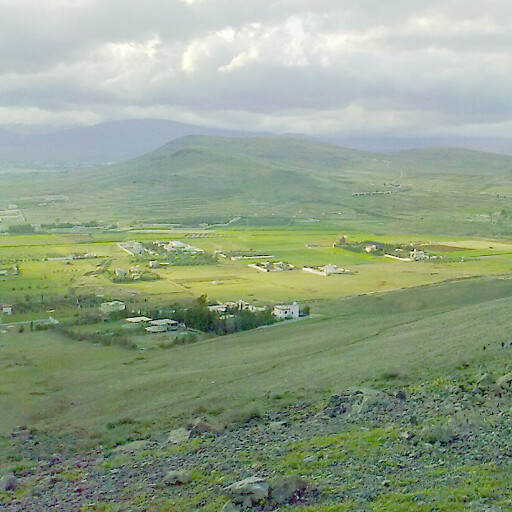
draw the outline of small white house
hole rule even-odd
[[[102,303],[99,308],[100,313],[103,314],[107,315],[114,312],[117,312],[126,310],[126,306],[125,303],[115,300],[117,301],[106,302]]]
[[[295,302],[290,305],[278,305],[274,306],[273,314],[280,320],[285,319],[294,318],[299,318],[299,303]]]
[[[13,314],[13,310],[12,305],[1,305],[0,308],[0,314],[7,315],[11,315]]]
[[[142,316],[138,316],[136,317],[132,317],[126,318],[126,322],[133,324],[142,324],[150,322],[152,319],[148,317]]]
[[[427,257],[424,251],[419,250],[415,248],[410,253],[410,258],[415,261],[427,259]]]

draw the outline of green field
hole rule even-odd
[[[200,404],[228,412],[250,402],[269,407],[279,407],[271,400],[274,395],[291,396],[296,400],[323,396],[327,392],[381,379],[387,374],[395,372],[407,379],[432,378],[461,364],[497,357],[500,342],[510,337],[510,309],[512,302],[512,281],[476,279],[425,287],[375,296],[356,297],[345,301],[327,301],[309,318],[250,332],[218,338],[166,351],[145,351],[142,355],[121,349],[65,340],[53,333],[6,333],[0,337],[2,365],[0,402],[6,414],[2,414],[2,430],[6,431],[15,425],[25,423],[60,427],[99,427],[124,415],[149,419],[153,417],[184,417]]]
[[[512,244],[505,241],[468,239],[426,236],[413,238],[402,236],[391,237],[343,231],[355,240],[371,239],[386,242],[404,243],[412,241],[443,248],[435,253],[446,259],[412,262],[404,262],[369,254],[361,254],[333,247],[341,233],[328,228],[319,229],[282,227],[245,229],[235,228],[200,231],[163,231],[139,230],[113,234],[1,236],[0,268],[19,264],[20,274],[0,277],[0,292],[3,302],[12,302],[56,296],[69,296],[91,291],[112,298],[131,298],[138,300],[148,300],[153,304],[191,298],[205,294],[213,301],[236,300],[240,298],[263,304],[294,300],[314,301],[366,293],[382,292],[465,277],[508,274],[512,266]],[[296,267],[290,272],[261,273],[247,266],[252,260],[232,260],[219,257],[216,265],[169,266],[154,270],[161,280],[114,284],[107,273],[96,273],[101,264],[107,260],[110,271],[119,268],[128,269],[136,263],[147,269],[148,262],[132,257],[117,246],[117,242],[123,240],[151,241],[156,238],[166,240],[177,239],[191,243],[208,252],[237,250],[268,254],[276,261],[284,261]],[[303,272],[301,267],[324,265],[330,263],[349,269],[349,274],[324,277]],[[83,260],[53,261],[47,260],[87,252],[94,253],[96,258]]]

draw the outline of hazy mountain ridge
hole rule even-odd
[[[66,165],[74,163],[95,164],[123,161],[151,151],[170,141],[187,135],[236,136],[255,135],[254,133],[205,127],[171,121],[152,119],[108,122],[88,127],[79,127],[41,134],[17,133],[0,129],[0,163],[26,165],[37,163]]]
[[[194,135],[229,137],[266,136],[280,139],[282,136],[267,133],[221,129],[156,119],[118,121],[101,123],[93,126],[68,128],[51,132],[47,126],[41,134],[28,129],[11,131],[5,128],[0,128],[0,164],[27,166],[39,164],[48,165],[64,165],[81,164],[90,165],[119,162],[142,155],[155,150],[169,142],[185,136]],[[505,154],[512,154],[512,140],[508,138],[451,137],[441,138],[406,138],[378,136],[326,137],[313,137],[306,135],[287,134],[283,137],[306,141],[317,141],[340,147],[346,147],[361,151],[392,153],[402,150],[431,147],[456,147]]]

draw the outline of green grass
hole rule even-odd
[[[148,300],[155,305],[186,299],[205,294],[213,300],[233,300],[244,298],[264,304],[294,300],[317,300],[341,297],[362,293],[380,292],[471,276],[509,274],[512,261],[512,244],[504,241],[439,237],[425,235],[412,238],[416,242],[450,245],[464,250],[441,253],[446,261],[407,263],[331,247],[340,235],[340,231],[325,227],[292,227],[215,229],[207,231],[187,230],[139,230],[122,233],[97,233],[85,235],[60,235],[2,236],[0,240],[0,268],[8,268],[18,261],[21,275],[0,277],[0,296],[3,302],[15,302],[46,297],[94,292],[115,298],[137,297],[139,301]],[[113,283],[106,274],[95,276],[94,272],[106,257],[110,262],[110,270],[118,268],[129,269],[136,261],[116,245],[119,240],[151,241],[157,238],[188,241],[210,252],[217,250],[250,250],[271,254],[275,260],[282,260],[295,265],[297,269],[291,272],[265,274],[249,268],[248,261],[232,261],[219,258],[219,264],[161,268],[157,272],[162,279],[154,282]],[[351,270],[352,274],[327,277],[303,273],[302,266],[327,264],[332,263]],[[386,236],[342,230],[352,240],[372,239],[384,242],[404,243],[412,240],[410,236]],[[89,251],[99,256],[95,259],[64,262],[43,260],[50,257],[66,256]]]
[[[172,415],[186,417],[199,404],[212,404],[225,411],[237,410],[243,404],[252,404],[264,410],[281,406],[274,396],[319,398],[327,392],[370,381],[378,381],[395,372],[416,379],[423,375],[435,375],[462,363],[496,357],[500,342],[509,338],[512,287],[509,280],[467,281],[319,304],[319,316],[179,347],[168,351],[148,350],[141,354],[121,349],[65,340],[52,332],[36,333],[9,333],[0,336],[0,353],[2,368],[0,375],[0,405],[7,414],[2,415],[2,430],[25,422],[45,425],[97,427],[125,416],[140,418],[158,417],[172,409]]]
[[[459,150],[423,150],[384,155],[348,150],[310,141],[285,138],[246,138],[184,137],[148,155],[117,165],[79,171],[3,173],[0,194],[0,208],[15,202],[29,223],[88,220],[119,221],[125,224],[158,223],[195,225],[228,221],[236,216],[242,217],[238,225],[274,225],[284,222],[301,226],[312,219],[347,229],[407,235],[427,232],[440,235],[512,237],[512,199],[506,193],[512,186],[510,173],[512,157]],[[392,185],[401,185],[403,192],[380,195],[353,196],[354,193],[381,191],[396,192]],[[67,200],[49,201],[40,198],[52,194],[59,194]],[[27,194],[26,183],[29,178],[36,193]]]

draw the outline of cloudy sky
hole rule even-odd
[[[0,0],[0,124],[93,124],[108,120],[135,118],[161,118],[221,127],[315,134],[480,135],[512,136],[512,1],[506,0],[279,0]]]

